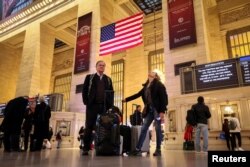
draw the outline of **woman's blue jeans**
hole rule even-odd
[[[161,121],[159,113],[158,114],[154,108],[150,106],[150,110],[149,112],[146,116],[143,123],[140,135],[139,140],[136,147],[139,150],[141,150],[142,147],[147,134],[148,129],[152,122],[154,121],[154,124],[156,132],[156,140],[157,138],[156,145],[156,149],[160,150],[161,148],[162,135],[161,128]]]

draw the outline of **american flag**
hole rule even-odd
[[[140,14],[137,14],[119,21],[103,27],[102,26],[101,31],[100,54],[101,56],[119,51],[134,47],[142,43],[143,41],[142,35],[142,31],[143,13],[138,13]]]

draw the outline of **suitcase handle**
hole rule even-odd
[[[123,102],[122,105],[122,115],[124,115],[124,110],[125,112],[125,119],[126,123],[125,123],[127,127],[127,103],[128,102]],[[123,122],[124,119],[122,119],[122,125],[124,125]],[[125,110],[124,107],[124,103],[125,103]]]

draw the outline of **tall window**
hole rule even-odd
[[[120,60],[112,62],[111,77],[112,77],[113,87],[115,92],[114,95],[114,105],[120,108],[121,110],[122,106],[123,93],[124,77],[124,62],[123,60]]]
[[[250,26],[243,28],[231,31],[230,30],[227,34],[227,44],[228,48],[229,58],[239,57],[243,56],[250,55]]]
[[[64,112],[68,104],[70,96],[71,80],[72,76],[71,78],[71,73],[69,73],[67,74],[60,75],[55,77],[54,85],[54,89],[53,93],[59,93],[63,94],[63,105],[62,109]]]
[[[164,56],[164,50],[162,49],[161,49],[154,51],[150,51],[149,54],[149,71],[151,71],[155,69],[156,69],[160,70],[165,76],[165,71]]]

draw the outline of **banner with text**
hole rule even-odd
[[[92,13],[89,13],[85,15],[78,18],[77,36],[76,40],[75,57],[74,74],[75,74],[89,70],[90,56],[90,45],[91,33],[91,29]]]
[[[189,44],[196,43],[197,39],[196,40],[196,35],[195,20],[194,15],[193,0],[168,0],[168,12],[169,32],[169,41],[170,49]]]

